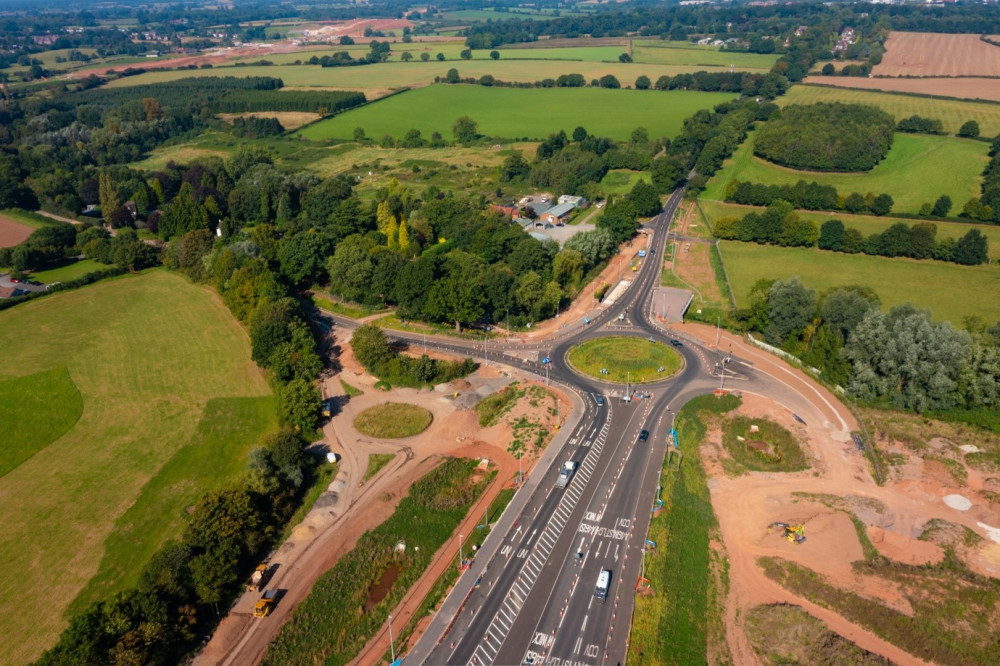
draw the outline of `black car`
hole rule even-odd
[[[640,433],[638,439],[640,442],[644,442],[648,440],[649,434],[648,430],[643,429]]]
[[[669,343],[675,347],[681,347],[682,343],[678,340],[674,339],[671,339]]]

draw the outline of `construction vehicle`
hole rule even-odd
[[[800,545],[807,539],[804,535],[804,527],[802,524],[796,525],[792,525],[782,522],[775,522],[768,526],[768,532],[775,528],[782,530],[782,537],[788,541]]]
[[[253,573],[248,584],[247,589],[250,591],[259,591],[267,582],[270,577],[270,568],[268,564],[260,564]]]
[[[260,618],[268,616],[272,611],[277,602],[278,590],[274,589],[270,589],[265,591],[260,600],[256,603],[254,611],[254,616]]]
[[[565,488],[568,484],[574,474],[578,464],[574,461],[568,461],[563,464],[555,485],[558,488]]]

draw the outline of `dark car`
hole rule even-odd
[[[639,441],[643,442],[647,441],[649,436],[649,432],[647,430],[643,429],[640,433],[638,439]]]
[[[605,400],[603,396],[596,396],[596,402],[598,406],[602,406],[605,404]]]
[[[678,340],[674,339],[671,339],[669,343],[675,347],[681,347],[682,343]]]

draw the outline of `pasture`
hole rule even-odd
[[[162,543],[182,529],[184,509],[207,489],[219,487],[245,469],[247,453],[261,435],[275,428],[273,400],[264,378],[250,359],[249,338],[213,293],[163,270],[107,280],[75,291],[54,294],[0,313],[0,386],[16,386],[22,401],[4,412],[11,433],[34,433],[0,452],[8,471],[0,480],[0,550],[5,554],[0,583],[5,591],[0,606],[5,618],[5,663],[23,663],[38,657],[66,625],[66,613],[135,583],[140,568]],[[53,412],[45,433],[34,426],[48,411]]]
[[[795,85],[775,101],[781,106],[796,104],[813,104],[819,102],[834,102],[864,104],[876,106],[893,115],[897,121],[915,114],[924,117],[941,119],[946,132],[955,134],[965,121],[974,120],[979,123],[982,135],[990,137],[1000,134],[1000,104],[920,97],[902,94],[811,85]],[[889,80],[865,79],[873,82],[898,83],[903,84],[910,80]],[[824,84],[833,81],[837,77],[821,77]],[[996,81],[992,81],[990,85],[983,88],[995,87]],[[948,79],[940,79],[943,83],[953,81]]]
[[[769,71],[778,58],[778,54],[759,54],[721,51],[717,46],[700,45],[685,41],[635,40],[632,43],[632,56],[635,63],[643,63],[692,66],[694,70],[698,68],[731,67],[740,71],[754,71],[763,73]]]
[[[388,134],[399,138],[409,129],[418,129],[426,139],[436,130],[450,141],[452,124],[460,116],[470,116],[479,124],[479,133],[486,136],[540,138],[562,129],[570,133],[579,124],[593,134],[625,141],[636,127],[647,127],[650,136],[673,136],[680,130],[682,121],[696,111],[732,99],[732,95],[724,93],[637,91],[578,88],[519,89],[458,85],[437,85],[408,92],[343,113],[300,130],[296,135],[315,140],[351,138],[355,127],[362,127],[371,138]]]
[[[979,34],[953,34],[906,32],[892,31],[885,43],[886,52],[881,61],[873,70],[875,77],[904,77],[971,76],[1000,77],[1000,48],[980,40]]]
[[[917,260],[824,252],[813,248],[783,248],[730,241],[720,241],[719,246],[738,307],[746,307],[750,288],[760,279],[786,279],[796,275],[809,287],[821,291],[848,285],[865,285],[871,287],[880,297],[883,309],[909,302],[930,310],[935,320],[948,320],[960,328],[963,317],[978,314],[990,323],[1000,320],[1000,299],[983,298],[984,294],[1000,293],[1000,272],[995,265],[965,266],[931,260]]]
[[[723,201],[726,187],[731,180],[748,181],[769,184],[794,184],[800,180],[833,186],[844,196],[854,192],[879,194],[888,192],[894,199],[894,212],[917,214],[924,203],[932,203],[940,196],[947,193],[957,214],[968,200],[979,195],[980,176],[988,160],[988,144],[979,141],[950,137],[896,133],[889,154],[869,172],[833,173],[798,170],[782,167],[753,156],[754,135],[752,131],[745,142],[710,181],[702,198]]]
[[[821,212],[800,210],[796,212],[800,218],[814,221],[819,228],[826,220],[835,219],[841,220],[847,228],[855,228],[866,236],[876,233],[882,233],[891,225],[901,223],[911,226],[917,223],[931,223],[937,228],[937,239],[951,238],[958,239],[974,228],[979,230],[989,241],[989,257],[995,261],[1000,259],[1000,226],[989,224],[976,224],[967,222],[927,220],[922,219],[883,217],[867,215],[854,215],[838,212]],[[730,216],[741,217],[752,211],[762,212],[761,208],[705,200],[699,203],[710,224],[722,217]]]

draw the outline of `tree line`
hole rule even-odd
[[[833,219],[824,222],[819,228],[814,221],[801,218],[788,201],[776,200],[761,212],[750,212],[741,218],[727,216],[716,221],[713,228],[714,234],[721,239],[791,247],[816,247],[820,249],[853,254],[863,253],[876,256],[933,259],[967,265],[976,265],[988,262],[988,239],[977,229],[971,229],[958,240],[950,237],[937,240],[938,225],[931,223],[917,223],[911,226],[904,223],[893,224],[884,231],[866,236],[855,228],[846,228],[842,221]]]
[[[790,202],[796,208],[811,210],[842,210],[855,214],[869,213],[878,216],[889,215],[894,204],[891,195],[868,193],[864,195],[854,192],[847,195],[840,194],[834,186],[799,180],[795,185],[768,185],[734,179],[727,184],[724,194],[724,201],[743,205],[768,206],[779,200]]]
[[[948,322],[933,322],[929,312],[908,304],[881,311],[879,299],[869,287],[853,286],[836,288],[818,294],[795,277],[785,280],[760,280],[751,290],[747,307],[736,311],[737,320],[746,329],[762,333],[766,340],[800,357],[805,364],[818,368],[826,380],[845,387],[848,394],[859,401],[919,412],[935,410],[969,410],[973,415],[994,412],[1000,405],[1000,321],[990,326],[977,316],[967,318],[961,331]]]

